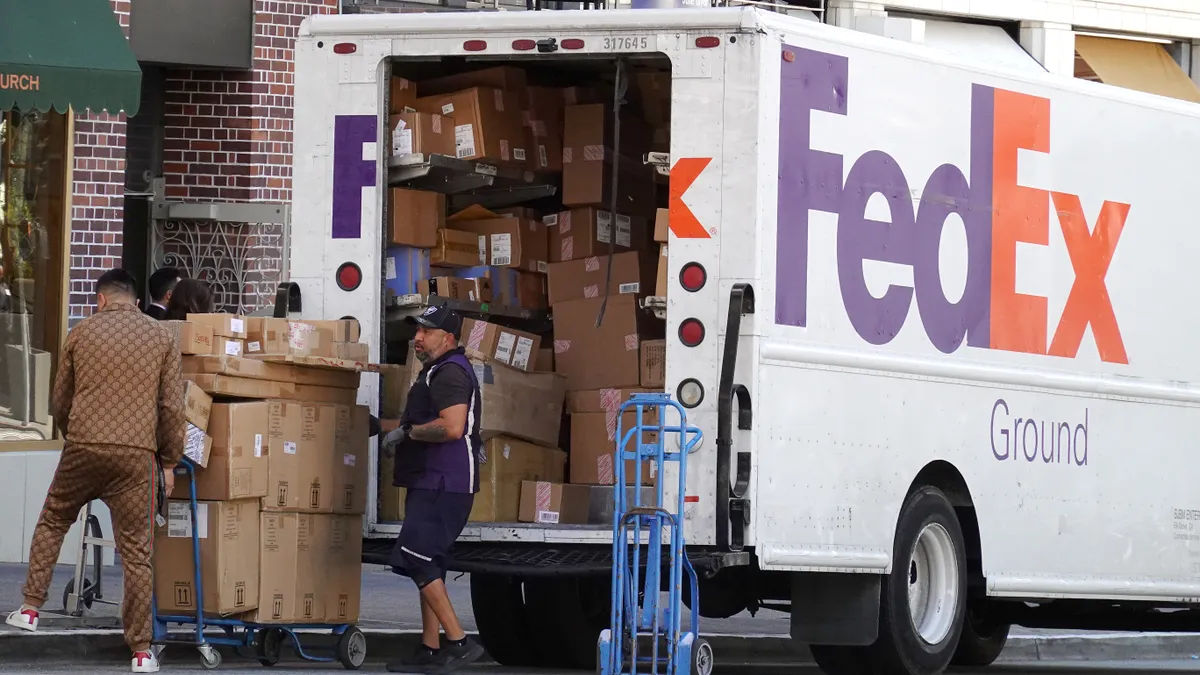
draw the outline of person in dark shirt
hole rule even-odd
[[[167,312],[167,307],[176,286],[181,280],[180,271],[174,267],[164,267],[155,271],[150,277],[148,282],[150,297],[150,302],[145,310],[146,314],[157,320],[164,320]]]
[[[444,582],[450,558],[450,550],[467,523],[479,485],[481,397],[475,371],[458,342],[461,330],[461,318],[446,306],[428,308],[422,315],[408,319],[418,327],[413,349],[424,366],[410,392],[398,427],[388,433],[382,441],[383,453],[395,455],[393,484],[407,488],[404,525],[389,561],[395,571],[411,578],[420,590],[423,637],[416,654],[406,662],[386,665],[391,672],[410,672],[415,667],[445,673],[473,663],[483,655],[482,647],[467,637],[455,613]],[[444,627],[447,644],[441,648],[440,631]]]

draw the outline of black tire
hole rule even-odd
[[[532,616],[538,617],[537,631],[546,650],[544,667],[590,670],[597,668],[597,641],[601,632],[609,626],[611,613],[611,582],[608,576],[527,579],[525,586],[526,602]]]
[[[339,637],[336,647],[336,655],[340,664],[347,670],[358,670],[365,662],[367,654],[367,641],[364,633],[356,627],[352,626],[346,629]]]
[[[828,675],[869,675],[873,673],[869,659],[868,648],[862,647],[823,645],[810,645],[810,650],[813,656],[814,661],[822,671]]]
[[[283,649],[289,637],[286,632],[278,628],[267,628],[259,631],[255,636],[254,644],[257,660],[265,667],[272,667],[278,664],[281,659]]]
[[[969,604],[957,647],[951,662],[954,666],[975,667],[984,667],[992,664],[1000,655],[1005,647],[1011,626],[990,619],[984,602],[983,606]]]
[[[952,505],[943,493],[935,487],[923,486],[914,490],[905,501],[900,513],[894,541],[892,573],[882,579],[879,637],[870,649],[872,664],[877,675],[940,675],[949,665],[957,647],[965,616],[967,571],[966,550],[960,525]],[[918,538],[928,527],[931,532],[946,536],[952,559],[948,562],[957,572],[956,593],[947,631],[937,642],[932,644],[920,636],[910,615],[909,600],[910,577],[917,574],[913,554]]]
[[[94,584],[91,580],[85,577],[83,581],[83,590],[80,594],[81,604],[88,609],[92,608],[96,596]],[[68,580],[63,593],[63,603],[64,609],[70,610],[69,603],[69,597],[74,591],[75,582],[73,578]]]
[[[754,588],[754,579],[755,569],[749,566],[724,568],[712,578],[700,577],[698,585],[700,604],[699,613],[701,617],[712,619],[729,619],[748,609],[750,600],[750,590]],[[691,578],[685,574],[683,578],[683,591],[682,602],[691,611]]]
[[[472,605],[476,625],[482,645],[492,659],[500,665],[512,667],[538,667],[543,664],[538,651],[542,640],[531,631],[521,580],[510,576],[496,575],[472,574],[470,578]]]

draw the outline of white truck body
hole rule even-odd
[[[765,570],[888,573],[901,505],[922,471],[960,477],[975,511],[989,596],[1194,602],[1200,595],[1200,502],[1188,449],[1199,435],[1200,366],[1187,356],[1200,326],[1200,286],[1193,279],[1200,234],[1186,228],[1194,211],[1189,164],[1200,152],[1200,107],[1163,98],[1029,71],[969,63],[927,48],[752,9],[448,13],[315,17],[307,20],[297,41],[292,279],[303,289],[305,318],[357,317],[377,359],[383,322],[381,219],[387,176],[381,119],[389,59],[462,56],[464,39],[489,41],[479,58],[513,58],[512,39],[581,38],[589,55],[658,51],[673,62],[671,153],[673,190],[667,328],[667,392],[689,377],[702,382],[706,397],[688,417],[707,439],[689,461],[687,531],[689,545],[714,545],[718,383],[730,291],[735,282],[752,285],[757,309],[741,322],[735,381],[748,389],[754,410],[752,429],[732,432],[733,452],[751,452],[750,515],[745,541]],[[472,524],[464,539],[604,544],[607,529]],[[335,270],[346,260],[359,264],[367,276],[360,289],[346,293],[335,284]],[[677,272],[689,261],[704,265],[709,281],[696,293],[681,289]],[[681,344],[677,327],[689,316],[703,321],[707,336],[697,348]],[[393,537],[397,526],[378,523],[372,499],[368,532]],[[359,400],[377,410],[378,385],[366,381]],[[717,48],[697,48],[701,36],[721,37]],[[354,43],[354,53],[333,53],[338,43]]]

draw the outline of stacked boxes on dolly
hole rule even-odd
[[[670,114],[669,74],[632,72],[631,105],[621,108],[620,148],[614,147],[612,84],[564,87],[534,81],[539,76],[515,66],[499,66],[415,81],[393,76],[390,91],[389,133],[392,165],[429,163],[439,154],[471,163],[473,173],[518,169],[555,188],[534,201],[474,204],[466,190],[415,181],[394,183],[389,195],[385,284],[390,298],[419,294],[428,305],[450,298],[466,317],[462,340],[476,361],[477,373],[504,373],[503,377],[483,376],[486,449],[481,456],[484,484],[472,521],[610,524],[613,476],[612,461],[617,408],[634,391],[662,391],[664,376],[664,324],[643,308],[644,297],[666,295],[666,180],[643,161],[646,152],[667,152]],[[403,394],[419,369],[410,352],[386,375],[384,416],[400,414]],[[391,489],[391,461],[381,462],[381,521],[403,519],[403,490]],[[553,390],[565,387],[568,421],[561,442],[557,433],[562,407],[554,408]],[[528,417],[537,430],[530,435],[504,429],[514,415]],[[549,460],[518,440],[568,451],[566,472],[556,449]],[[548,310],[553,322],[538,326],[526,319]],[[537,410],[526,409],[527,392],[536,392]],[[612,162],[620,156],[616,187],[612,183]],[[557,372],[557,378],[527,374],[541,370]],[[648,466],[642,482],[653,483]]]
[[[195,465],[196,523],[203,590],[195,588],[190,482],[181,470],[167,505],[167,524],[157,530],[155,545],[155,593],[159,615],[194,616],[202,600],[205,616],[236,618],[250,624],[350,625],[358,620],[361,581],[362,515],[367,509],[369,412],[356,404],[360,373],[367,356],[366,345],[358,343],[357,322],[335,321],[302,322],[221,314],[193,315],[171,326],[180,338],[189,413],[188,459]],[[209,415],[203,427],[190,411],[208,400]],[[350,361],[337,355],[362,357]]]

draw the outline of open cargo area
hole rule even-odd
[[[435,62],[394,60],[386,98],[388,190],[384,206],[386,336],[383,356],[381,418],[398,418],[421,366],[410,343],[413,329],[402,318],[446,302],[464,316],[462,341],[475,365],[483,396],[481,485],[464,539],[479,538],[478,524],[512,524],[512,540],[558,528],[595,531],[597,543],[605,540],[611,527],[614,447],[619,406],[635,391],[662,391],[665,373],[664,307],[667,227],[667,161],[670,126],[670,65],[665,57],[589,58],[538,55],[537,61],[444,58]],[[382,455],[379,464],[379,524],[384,527],[404,519],[404,489],[392,487],[393,460]],[[515,49],[546,50],[546,44],[517,40]],[[657,478],[646,469],[643,490]]]

